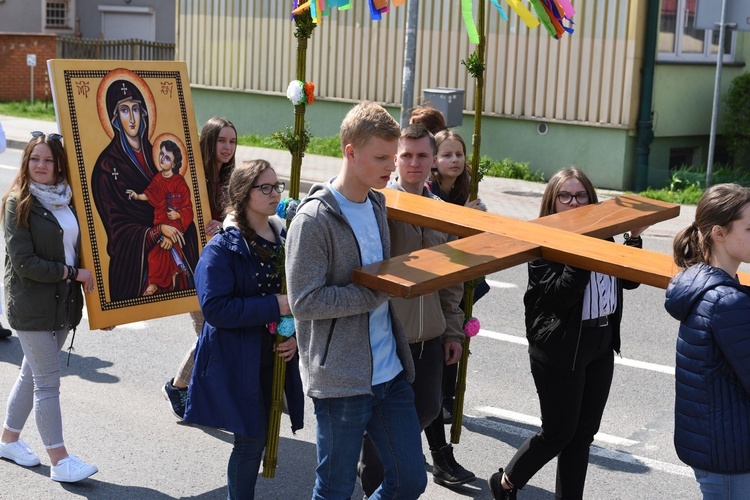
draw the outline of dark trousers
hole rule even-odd
[[[442,408],[442,373],[444,361],[444,351],[440,337],[428,341],[411,344],[411,349],[415,367],[415,379],[412,385],[415,406],[421,430],[424,429],[435,420]],[[383,481],[383,467],[373,444],[369,437],[365,434],[362,447],[359,473],[364,493],[369,497]]]
[[[541,430],[527,440],[518,450],[506,468],[506,473],[511,483],[521,489],[548,461],[558,456],[557,478],[555,495],[557,499],[582,499],[589,455],[589,448],[599,427],[608,396],[613,375],[614,359],[611,343],[611,326],[600,328],[583,328],[575,368],[571,370],[552,367],[531,359],[531,370],[540,400],[542,424]]]

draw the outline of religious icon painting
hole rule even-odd
[[[69,163],[68,177],[74,194],[74,203],[81,230],[82,266],[94,271],[97,291],[86,296],[89,324],[92,329],[198,310],[193,273],[201,250],[206,243],[205,225],[211,219],[186,66],[184,62],[146,61],[49,60],[48,65],[58,125],[63,136]]]

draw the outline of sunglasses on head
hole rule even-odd
[[[57,133],[53,133],[45,134],[44,132],[40,131],[32,131],[31,134],[33,138],[44,137],[48,137],[49,139],[58,141],[62,139],[62,135],[61,135]]]

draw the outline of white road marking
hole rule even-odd
[[[592,444],[590,452],[591,455],[597,456],[617,461],[635,466],[646,466],[653,470],[686,477],[694,477],[693,471],[690,467],[656,460],[619,451],[609,450],[593,445]],[[521,437],[525,439],[534,434],[534,432],[529,430],[475,416],[464,415],[463,420],[465,424],[474,425],[481,428],[496,432],[500,432]]]
[[[670,366],[635,360],[616,356],[615,361],[616,364],[667,374],[674,376],[675,372],[674,366]],[[501,333],[483,329],[481,329],[477,335],[498,340],[528,346],[528,342],[525,337]]]
[[[540,418],[494,407],[485,406],[476,409],[480,412],[521,423],[541,427],[541,420]],[[601,442],[617,446],[627,447],[639,444],[641,442],[599,432],[595,436],[595,440]]]
[[[487,284],[491,287],[505,289],[514,288],[518,288],[518,286],[512,283],[496,281],[494,280],[486,280]]]

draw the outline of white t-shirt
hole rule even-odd
[[[392,329],[388,300],[369,313],[370,342],[373,364],[372,385],[383,383],[391,380],[403,370],[401,363],[397,355],[395,339]],[[383,260],[382,243],[372,204],[369,197],[362,203],[355,203],[346,198],[329,182],[328,186],[334,194],[344,215],[355,234],[360,250],[362,265],[366,265]]]

